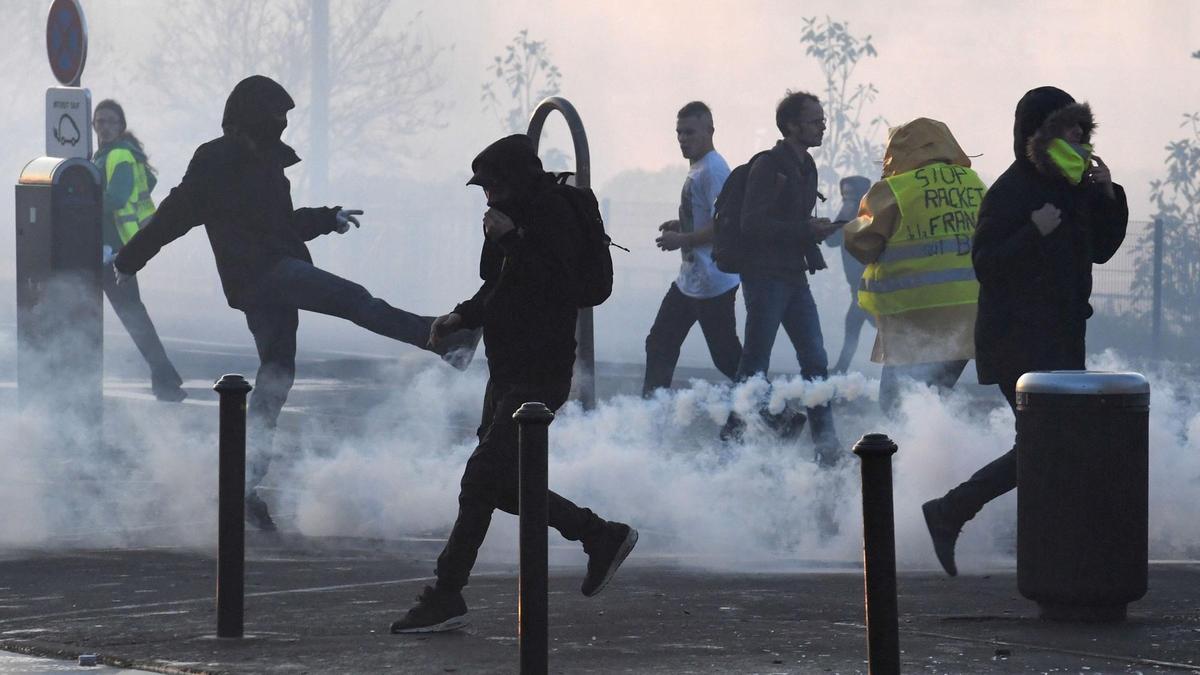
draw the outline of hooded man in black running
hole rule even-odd
[[[280,140],[294,101],[279,83],[258,74],[238,82],[227,100],[222,121],[223,135],[198,147],[180,184],[164,199],[147,225],[128,241],[114,261],[118,283],[131,278],[165,245],[204,224],[229,306],[243,311],[261,359],[249,405],[250,454],[247,471],[247,521],[262,530],[276,529],[267,507],[255,490],[269,468],[275,425],[294,380],[299,309],[341,317],[379,334],[445,355],[452,364],[464,368],[474,350],[471,333],[465,330],[435,350],[428,342],[432,318],[410,314],[372,296],[365,288],[314,266],[305,242],[331,232],[345,233],[362,212],[335,207],[293,208],[285,169],[301,161],[292,148]]]
[[[469,183],[483,187],[490,206],[483,219],[485,237],[479,271],[484,283],[476,294],[433,323],[436,343],[456,329],[482,327],[490,377],[486,388],[478,445],[464,469],[459,497],[459,512],[449,538],[437,562],[435,586],[425,588],[416,605],[390,627],[393,633],[438,632],[465,627],[467,610],[462,594],[496,508],[518,514],[518,430],[512,414],[525,402],[538,401],[555,411],[569,396],[576,347],[575,332],[578,311],[579,257],[584,242],[582,223],[562,191],[574,189],[557,185],[553,175],[545,172],[528,136],[514,135],[495,142],[480,153],[472,164],[473,176]],[[637,541],[638,532],[625,524],[607,521],[552,491],[548,493],[548,522],[568,540],[580,541],[589,558],[581,592],[590,598],[604,588]]]

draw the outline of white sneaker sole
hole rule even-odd
[[[635,546],[638,540],[638,534],[637,530],[631,527],[629,533],[621,545],[612,563],[608,569],[605,576],[599,585],[592,593],[584,597],[594,597],[604,590],[612,579],[623,562]]]
[[[448,619],[440,623],[427,626],[417,627],[402,629],[394,629],[390,632],[394,634],[403,634],[426,633],[447,632],[460,629],[465,627],[469,624],[468,615],[464,614],[459,616]]]

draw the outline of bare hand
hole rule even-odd
[[[1032,212],[1031,218],[1036,228],[1042,236],[1046,236],[1053,232],[1061,223],[1061,211],[1051,203],[1047,203],[1037,210]]]
[[[335,231],[341,234],[345,234],[349,229],[351,222],[356,228],[360,227],[360,223],[356,217],[358,215],[362,215],[365,211],[354,209],[340,209],[336,214],[336,222]]]
[[[660,225],[658,229],[664,232],[669,231],[673,231],[677,232],[680,231],[680,221],[678,219],[666,221]]]
[[[435,346],[439,343],[441,339],[458,330],[462,322],[461,314],[452,313],[436,318],[431,325],[429,343]]]
[[[818,241],[822,241],[838,229],[839,225],[835,225],[827,218],[811,218],[808,223],[811,232],[814,238]]]
[[[673,251],[678,249],[687,244],[687,235],[677,231],[671,230],[665,230],[661,236],[656,239],[656,243],[661,250],[668,251]]]
[[[515,225],[511,218],[502,212],[494,208],[489,208],[484,215],[483,223],[485,236],[492,241],[497,241],[515,228]]]
[[[1098,156],[1092,155],[1091,159],[1095,162],[1095,165],[1088,169],[1085,175],[1090,181],[1102,187],[1109,198],[1115,198],[1115,194],[1112,183],[1111,171],[1103,160]]]

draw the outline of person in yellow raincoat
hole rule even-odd
[[[861,203],[858,217],[845,226],[845,247],[848,252],[867,266],[858,287],[858,303],[876,318],[878,330],[871,361],[883,363],[879,402],[888,413],[898,409],[902,383],[906,378],[947,390],[954,386],[974,353],[974,328],[979,288],[972,265],[971,246],[979,210],[986,188],[948,127],[941,121],[921,117],[890,130],[881,180],[873,185]]]

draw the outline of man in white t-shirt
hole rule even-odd
[[[682,191],[679,218],[660,225],[661,235],[655,242],[664,251],[680,250],[683,258],[678,279],[669,287],[646,341],[647,358],[643,394],[649,398],[657,388],[670,387],[682,344],[693,325],[699,321],[716,368],[732,380],[736,374],[742,347],[737,335],[734,305],[740,280],[738,275],[721,272],[712,259],[712,248],[714,204],[730,171],[725,159],[715,151],[713,143],[714,125],[711,111],[704,102],[693,101],[681,108],[677,115],[676,132],[682,155],[692,163]]]

